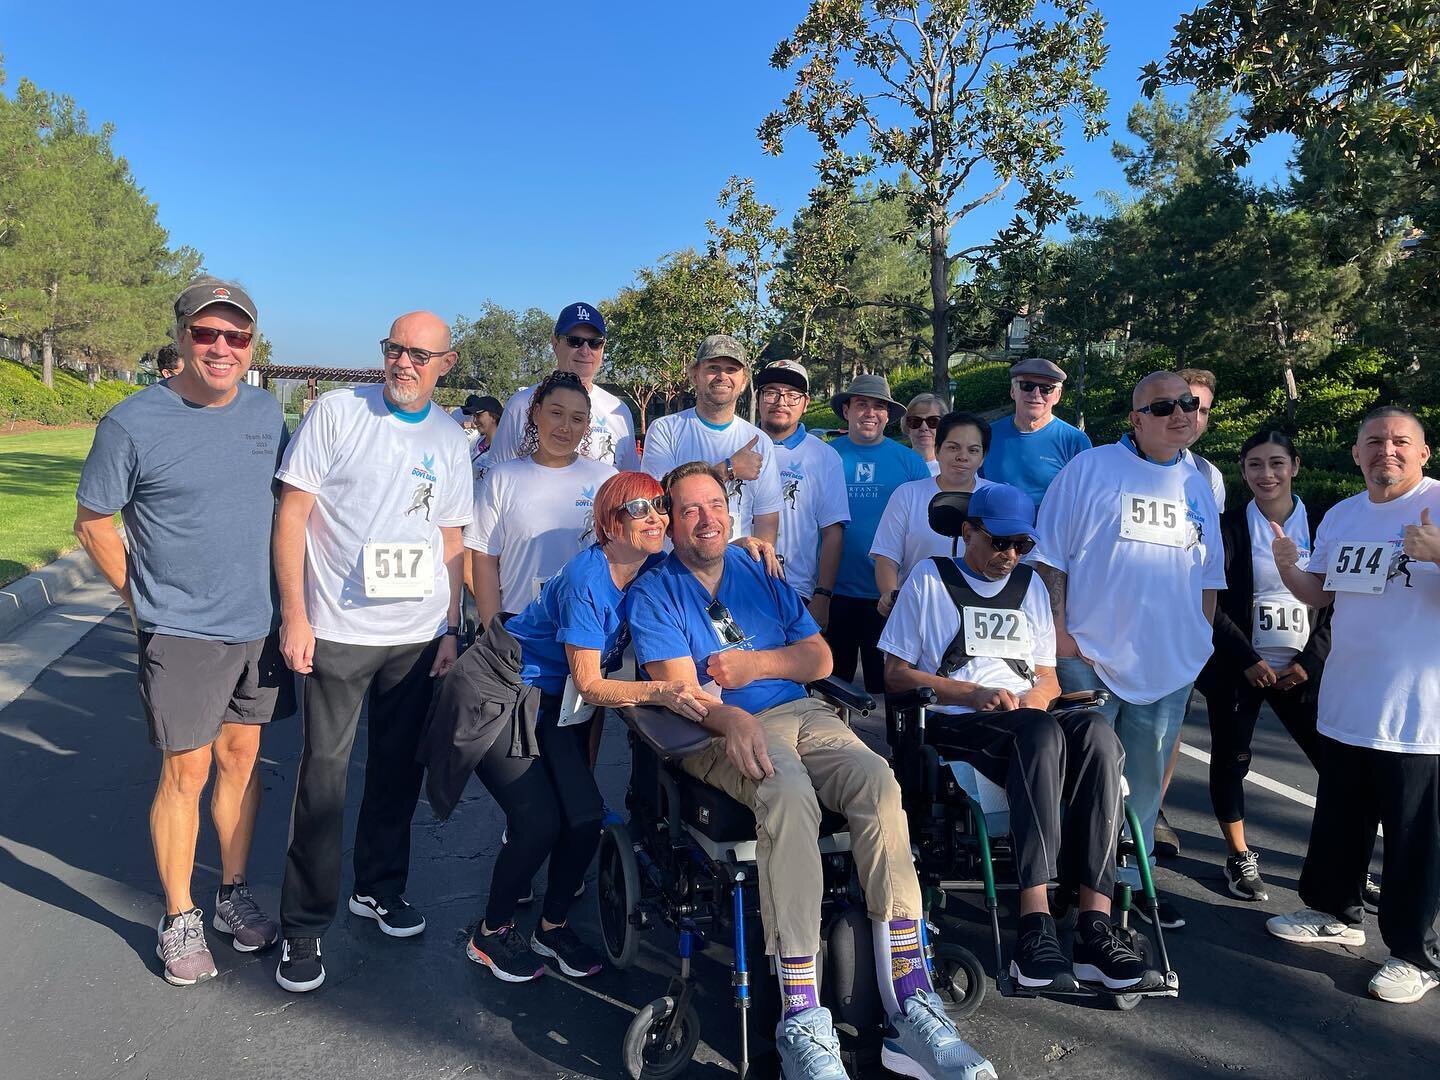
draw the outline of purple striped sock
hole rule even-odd
[[[779,971],[784,1003],[784,1019],[801,1012],[819,1006],[816,963],[815,955],[805,957],[780,957]]]
[[[918,990],[930,990],[931,986],[925,965],[917,919],[892,919],[888,923],[891,969],[890,974],[896,999],[902,1009],[906,1000]]]

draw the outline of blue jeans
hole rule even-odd
[[[1057,675],[1063,692],[1104,689],[1109,695],[1109,702],[1099,711],[1114,728],[1125,751],[1124,775],[1129,787],[1129,802],[1141,824],[1148,852],[1153,852],[1155,823],[1160,809],[1164,775],[1182,727],[1193,682],[1147,705],[1138,705],[1125,701],[1106,685],[1091,665],[1076,657],[1057,658]],[[1122,873],[1121,878],[1133,886],[1138,884],[1138,872],[1131,868]]]

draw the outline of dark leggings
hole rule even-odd
[[[1320,738],[1316,731],[1318,687],[1309,681],[1288,691],[1253,687],[1238,672],[1236,681],[1208,688],[1205,694],[1212,738],[1209,784],[1212,804],[1217,820],[1223,824],[1244,820],[1244,780],[1250,769],[1252,739],[1262,704],[1268,702],[1287,731],[1312,764],[1318,768]]]
[[[589,765],[589,723],[562,728],[555,726],[559,710],[559,696],[544,695],[537,730],[540,754],[536,759],[508,757],[509,738],[501,736],[478,765],[475,772],[506,815],[507,840],[495,861],[484,917],[485,925],[493,930],[511,924],[519,899],[528,893],[535,875],[548,855],[549,867],[542,917],[553,924],[563,924],[599,843],[603,810],[602,798]]]
[[[884,694],[883,657],[878,648],[878,641],[884,629],[885,619],[879,614],[876,599],[836,595],[832,598],[829,621],[823,635],[832,652],[834,676],[846,682],[853,682],[858,662],[863,665],[865,688],[870,694]]]

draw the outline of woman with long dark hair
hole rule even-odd
[[[1239,456],[1243,478],[1254,499],[1221,515],[1227,587],[1220,594],[1214,624],[1215,651],[1196,682],[1206,699],[1212,738],[1209,786],[1213,807],[1228,849],[1226,882],[1230,894],[1247,901],[1268,900],[1256,853],[1248,846],[1244,826],[1244,779],[1250,768],[1252,739],[1261,705],[1267,702],[1313,765],[1317,759],[1316,716],[1320,675],[1330,644],[1330,609],[1318,614],[1301,602],[1283,585],[1272,554],[1273,524],[1283,529],[1307,558],[1315,524],[1292,487],[1301,460],[1290,438],[1278,430],[1262,430],[1243,443]]]

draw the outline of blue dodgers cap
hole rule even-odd
[[[591,325],[603,336],[607,333],[603,317],[594,305],[577,302],[569,305],[563,309],[556,321],[554,332],[556,336],[569,333],[578,325]]]
[[[997,483],[976,489],[970,497],[967,515],[970,520],[978,523],[993,536],[1028,536],[1038,542],[1039,536],[1035,529],[1036,507],[1032,499],[1023,491],[1009,484]]]

